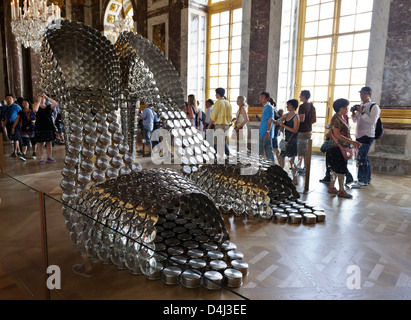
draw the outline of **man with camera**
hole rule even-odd
[[[356,131],[356,140],[363,145],[358,150],[357,162],[358,160],[358,181],[352,185],[352,188],[362,188],[368,186],[371,182],[371,168],[368,155],[371,146],[375,139],[376,124],[381,112],[379,106],[371,100],[372,94],[372,89],[369,87],[363,87],[360,92],[360,96],[362,103],[351,108],[352,116],[352,120],[357,124]]]

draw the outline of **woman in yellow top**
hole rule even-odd
[[[247,113],[248,105],[244,96],[239,96],[237,99],[237,104],[239,107],[239,109],[236,115],[236,118],[232,119],[232,122],[234,122],[234,130],[233,135],[235,135],[237,140],[239,144],[247,146],[248,131],[247,126],[248,121],[249,123],[249,118]]]

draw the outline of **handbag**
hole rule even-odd
[[[351,146],[343,146],[340,144],[338,142],[335,138],[331,130],[331,136],[335,142],[338,147],[339,147],[342,154],[345,160],[349,160],[356,156],[358,152],[357,148],[354,147],[350,145]]]
[[[282,139],[279,144],[279,148],[284,151],[287,149],[288,142],[284,139]]]
[[[329,139],[326,139],[323,143],[320,148],[320,150],[322,153],[326,153],[327,150],[329,146]]]

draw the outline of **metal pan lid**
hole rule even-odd
[[[188,250],[187,254],[190,258],[194,258],[194,259],[203,257],[204,256],[204,252],[202,250],[196,249],[190,249],[192,250]]]
[[[235,250],[237,249],[237,245],[233,244],[235,243],[229,242],[227,243],[223,243],[221,246],[222,250],[228,252],[226,251]]]
[[[203,248],[208,251],[214,251],[218,249],[218,245],[212,242],[207,242],[202,244],[202,248]]]
[[[206,266],[206,262],[202,259],[198,259],[198,258],[196,259],[192,259],[188,261],[188,264],[191,268],[196,269],[204,268]]]
[[[168,253],[173,256],[178,256],[183,254],[184,252],[184,248],[177,246],[173,246],[175,247],[169,247],[167,250]]]
[[[212,270],[221,271],[227,268],[227,263],[225,261],[221,260],[213,260],[210,262],[210,266]]]
[[[241,252],[235,250],[231,250],[227,252],[228,257],[232,260],[242,260],[244,258],[244,254]]]
[[[221,252],[216,250],[212,250],[207,253],[207,256],[212,260],[220,260],[224,258],[224,254]]]

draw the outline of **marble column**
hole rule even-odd
[[[169,17],[168,21],[169,25],[169,31],[168,38],[169,36],[168,47],[168,58],[173,64],[178,73],[181,74],[180,66],[181,66],[180,56],[181,42],[181,18],[182,20],[181,13],[184,6],[183,1],[170,1],[169,8]]]
[[[137,10],[134,10],[134,13],[133,18],[135,22],[136,28],[137,33],[138,33],[144,37],[147,38],[148,34],[147,25],[147,0],[136,0],[136,4]]]
[[[251,4],[250,35],[249,73],[248,76],[248,89],[247,98],[250,105],[259,105],[259,96],[262,91],[266,90],[267,80],[267,72],[268,54],[269,42],[270,20],[270,1],[261,1],[253,0]]]
[[[282,11],[282,0],[271,0],[270,7],[270,17],[269,34],[268,53],[267,70],[266,91],[270,93],[274,100],[278,100],[277,99],[279,72],[280,53],[281,43]]]
[[[248,81],[249,67],[250,45],[250,32],[251,10],[251,0],[243,0],[242,3],[243,14],[242,17],[242,36],[241,63],[241,67],[240,74],[241,72],[240,81],[240,95],[247,96],[248,92]]]
[[[10,2],[6,1],[3,4],[4,15],[5,33],[5,39],[6,53],[7,65],[8,85],[9,93],[16,97],[23,96],[23,89],[24,85],[23,76],[22,44],[16,42],[15,38],[11,30],[11,15]]]
[[[92,25],[92,1],[90,0],[85,0],[84,3],[84,24],[85,24],[91,27]]]
[[[65,11],[65,18],[69,20],[72,20],[72,0],[65,0],[65,5],[64,3]]]
[[[189,8],[184,8],[181,12],[181,37],[180,42],[181,40],[180,47],[180,77],[183,89],[184,98],[188,96],[188,74],[189,73],[188,66],[188,57],[189,45],[190,19]]]
[[[83,23],[85,23],[85,18],[84,13],[85,15],[84,8],[84,4],[80,2],[76,1],[71,3],[71,20]]]
[[[368,60],[367,77],[366,84],[373,89],[373,100],[380,104],[381,100],[381,92],[382,88],[386,49],[388,26],[391,2],[384,0],[374,0],[373,14],[370,37],[369,56]]]
[[[30,69],[29,71],[31,75],[31,89],[30,87],[31,92],[30,93],[32,97],[32,101],[36,101],[34,100],[36,96],[36,95],[40,94],[42,90],[41,89],[41,54],[39,53],[35,53],[33,49],[30,49]]]
[[[5,44],[3,42],[4,32],[2,27],[4,20],[4,11],[3,6],[0,6],[0,19],[3,19],[3,21],[0,21],[0,75],[1,79],[0,84],[0,100],[1,102],[4,98],[8,90],[7,86],[7,82],[6,71],[4,67],[4,61],[6,61],[6,58],[4,54],[5,50],[3,50]]]
[[[382,88],[381,93],[381,105],[390,108],[411,108],[411,93],[410,89],[411,81],[411,64],[410,60],[411,52],[411,1],[407,0],[392,0],[390,8],[385,59],[384,68]]]

